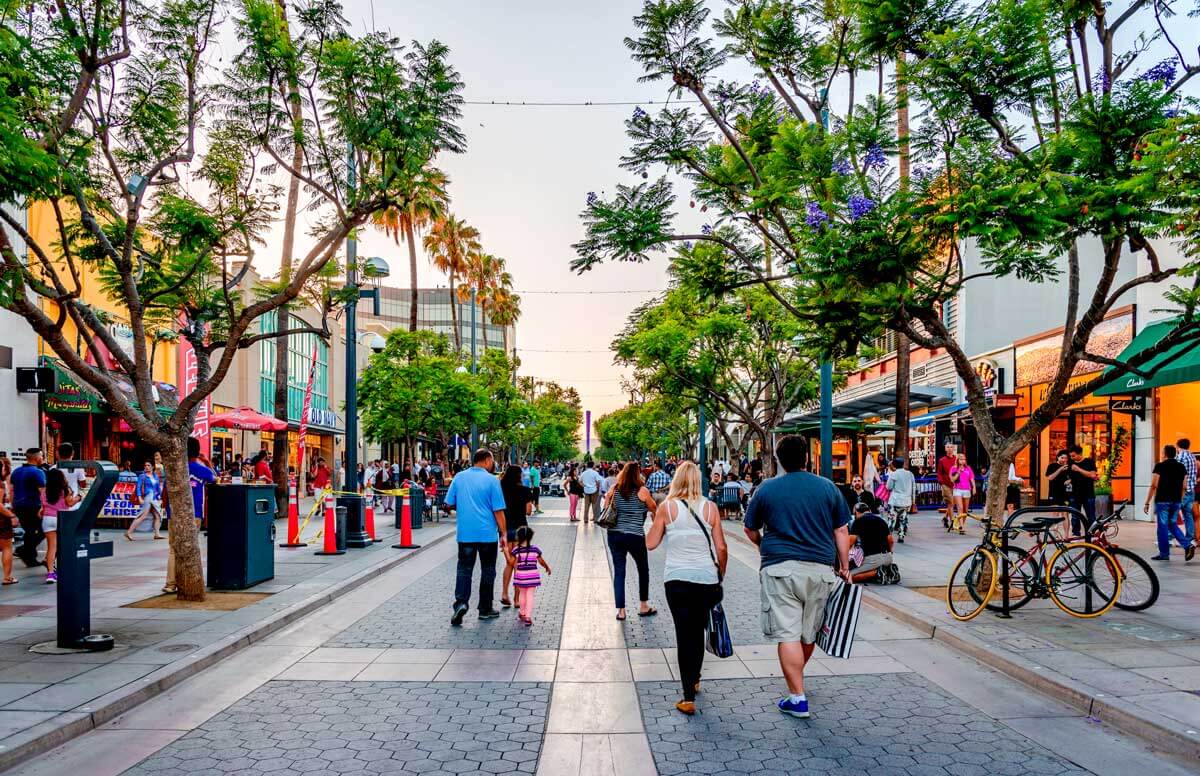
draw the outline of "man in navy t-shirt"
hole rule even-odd
[[[28,567],[39,565],[38,556],[38,548],[44,537],[41,527],[42,494],[46,485],[46,474],[40,467],[43,459],[40,448],[29,448],[26,452],[26,463],[11,472],[10,481],[13,491],[13,511],[17,516],[24,533],[24,539],[16,554]]]
[[[777,704],[782,713],[803,718],[809,717],[803,673],[824,620],[824,606],[839,576],[849,583],[849,514],[845,500],[833,482],[804,471],[808,455],[807,443],[800,436],[788,435],[779,440],[774,453],[785,475],[763,481],[748,505],[744,522],[747,537],[760,548],[761,560],[760,580],[763,601],[762,626],[764,634],[778,645],[778,656],[790,693]]]

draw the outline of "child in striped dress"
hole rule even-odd
[[[528,526],[522,526],[515,531],[516,546],[512,551],[516,564],[512,582],[514,587],[514,596],[519,607],[519,617],[526,626],[532,625],[532,613],[536,588],[542,584],[538,565],[545,569],[548,576],[552,573],[550,567],[542,555],[541,549],[531,543],[535,532]]]

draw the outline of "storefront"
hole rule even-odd
[[[1039,503],[1050,497],[1049,483],[1043,475],[1058,453],[1076,445],[1083,447],[1083,456],[1094,460],[1100,472],[1111,468],[1112,499],[1116,502],[1131,499],[1134,465],[1131,456],[1134,415],[1112,411],[1108,398],[1098,392],[1087,395],[1063,411],[1040,433],[1036,442],[1019,453],[1015,462],[1018,474],[1025,479]],[[1017,405],[1015,415],[1015,429],[1023,428],[1032,413],[1038,410],[1049,398],[1051,383],[1060,362],[1062,336],[1060,332],[1051,332],[1015,344]],[[1115,358],[1131,343],[1133,328],[1133,311],[1127,310],[1118,311],[1095,328],[1088,349],[1102,356]],[[1069,391],[1094,378],[1102,371],[1101,365],[1086,360],[1077,364],[1067,387]]]

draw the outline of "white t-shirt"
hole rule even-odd
[[[74,468],[72,469],[62,469],[65,479],[73,494],[78,496],[82,493],[83,487],[83,483],[87,480],[85,470],[81,468]],[[60,468],[56,466],[53,468]]]
[[[585,495],[596,493],[603,483],[604,479],[596,470],[588,468],[580,476],[581,485],[582,483]]]

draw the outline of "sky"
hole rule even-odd
[[[505,258],[523,302],[516,338],[524,374],[575,386],[593,418],[626,404],[619,382],[623,372],[613,365],[608,346],[632,310],[666,285],[666,256],[647,264],[604,265],[581,276],[570,272],[571,245],[583,236],[580,218],[588,191],[602,192],[634,179],[616,164],[627,146],[623,123],[634,107],[529,107],[466,105],[462,125],[469,140],[466,154],[441,156],[436,163],[449,174],[452,212],[480,229],[485,250]],[[462,75],[466,100],[529,101],[645,100],[665,98],[665,84],[637,84],[640,73],[621,41],[634,30],[631,19],[641,9],[641,0],[609,0],[603,4],[538,0],[503,3],[463,0],[393,3],[346,0],[346,16],[357,29],[386,28],[405,40],[438,38],[450,46],[452,61]],[[394,258],[392,283],[407,285],[406,249],[380,234],[368,235],[360,243],[359,254]],[[444,285],[447,279],[422,260],[420,285]]]

